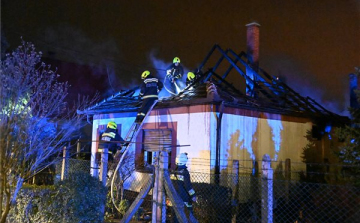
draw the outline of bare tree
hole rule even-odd
[[[21,188],[25,179],[30,177],[43,169],[56,162],[57,155],[68,141],[76,136],[78,132],[77,130],[84,125],[83,117],[75,112],[79,109],[83,109],[91,103],[97,98],[90,100],[86,98],[80,99],[73,106],[69,107],[65,100],[69,86],[68,82],[58,82],[58,75],[56,70],[52,70],[50,66],[41,62],[41,52],[36,52],[33,44],[23,41],[22,44],[10,54],[6,55],[5,59],[1,61],[0,80],[0,198],[1,223],[4,223],[11,207],[11,205],[15,200],[18,192]]]

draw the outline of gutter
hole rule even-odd
[[[215,169],[215,183],[218,184],[220,183],[220,158],[221,140],[221,130],[222,118],[224,110],[224,102],[221,102],[219,110],[219,116],[216,115],[217,120],[216,135],[216,150]]]

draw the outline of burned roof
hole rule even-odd
[[[279,79],[272,76],[259,67],[253,67],[247,60],[247,55],[243,52],[237,54],[230,49],[225,51],[215,44],[197,70],[202,71],[205,66],[209,67],[207,71],[199,75],[193,83],[182,90],[179,94],[159,99],[156,108],[167,108],[187,105],[204,104],[215,104],[222,103],[226,106],[255,110],[279,114],[283,114],[306,117],[317,119],[322,118],[334,121],[343,122],[347,120],[347,117],[340,116],[327,110],[310,97],[303,97]],[[135,95],[136,89],[121,91],[78,113],[90,115],[109,113],[117,113],[137,111],[141,103],[141,99]],[[226,78],[232,73],[240,75],[240,79],[244,83],[243,91],[229,82]],[[247,74],[250,70],[252,77]],[[215,51],[219,54],[216,58]]]

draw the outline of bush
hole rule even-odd
[[[111,196],[111,191],[109,190],[107,198],[107,201],[105,211],[105,220],[117,219],[121,219],[125,214],[130,205],[128,200],[124,199],[122,200],[116,199],[117,205],[116,203],[118,210],[117,210],[112,201]]]
[[[32,222],[43,223],[50,223],[65,222],[69,223],[92,222],[102,222],[104,217],[103,214],[103,210],[106,198],[106,189],[99,180],[91,176],[87,173],[79,172],[71,175],[69,179],[59,182],[57,185],[49,187],[24,187],[19,193],[16,206],[11,209],[8,218],[8,222],[20,223],[28,223]]]
[[[56,205],[52,203],[52,196],[55,192],[54,190],[54,186],[34,186],[24,185],[22,189],[17,196],[16,205],[11,208],[9,214],[7,218],[7,222],[22,223],[28,223],[32,222],[47,223],[56,222],[56,219],[58,219]]]
[[[56,187],[58,194],[52,198],[59,203],[63,204],[63,208],[60,210],[62,218],[67,220],[64,222],[72,222],[76,223],[85,222],[103,222],[103,215],[104,207],[106,199],[106,187],[97,179],[91,176],[87,173],[82,172],[78,172],[70,175],[69,179],[63,181],[59,183]]]

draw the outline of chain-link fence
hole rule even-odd
[[[194,215],[200,223],[204,223],[217,222],[242,223],[249,222],[254,223],[263,222],[320,223],[347,223],[360,222],[360,187],[345,184],[337,185],[325,183],[318,183],[306,182],[306,178],[299,177],[300,180],[286,180],[278,173],[273,173],[271,177],[241,173],[235,174],[212,174],[208,173],[190,172],[191,180],[197,195],[197,202],[193,204]],[[127,177],[119,188],[123,188],[123,191],[117,191],[117,199],[124,201],[121,208],[125,212],[135,200],[139,193],[150,179],[151,173],[135,171]],[[152,189],[144,199],[133,218],[139,221],[151,221],[153,200],[152,195]],[[69,159],[67,173],[70,174],[76,171],[82,171],[90,173],[90,161],[84,160]],[[167,206],[164,201],[164,207],[166,206],[167,222],[171,222],[173,210],[171,206]],[[63,169],[61,162],[56,167],[56,174],[58,177]]]
[[[220,178],[220,183],[216,183],[216,176],[213,174],[197,173],[190,173],[197,196],[197,202],[193,204],[195,216],[199,222],[208,223],[234,222],[241,223],[250,222],[254,223],[267,222],[294,222],[341,223],[360,222],[360,187],[344,185],[330,185],[297,181],[273,180],[264,179],[260,177],[229,175],[222,175]],[[148,174],[142,173],[135,173],[125,181],[125,187],[130,188],[124,191],[123,199],[128,200],[130,205],[135,199],[143,184],[149,179]],[[152,201],[151,190],[134,217],[138,220],[151,219]],[[171,218],[171,207],[167,207],[167,214],[169,223]],[[268,189],[269,182],[272,182],[272,193],[268,193]],[[272,207],[271,211],[267,208]]]
[[[194,183],[198,196],[198,202],[194,204],[194,209],[195,215],[200,222],[288,222],[333,222],[358,222],[360,215],[360,188],[352,186],[340,185],[330,185],[296,181],[272,180],[247,176],[243,176],[237,177],[233,175],[221,176],[224,180],[222,185]],[[201,179],[207,176],[201,173],[192,173],[192,179]],[[272,193],[266,193],[270,181],[272,181]],[[265,201],[272,201],[272,210],[266,210],[268,205]],[[271,217],[273,221],[267,221],[263,218]],[[236,184],[226,184],[230,182],[236,182]]]
[[[83,172],[91,174],[90,173],[90,160],[82,160],[78,159],[68,158],[67,160],[66,158],[66,163],[64,167],[64,162],[59,162],[55,164],[55,172],[54,181],[56,182],[60,180],[61,180],[61,178],[62,174],[66,176],[62,176],[65,178],[70,174],[74,173],[75,172]]]

